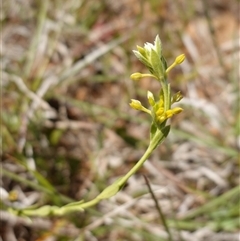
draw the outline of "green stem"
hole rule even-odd
[[[163,137],[163,133],[159,130],[157,130],[156,134],[154,136],[150,142],[150,143],[146,151],[141,158],[132,168],[124,177],[123,176],[119,182],[119,185],[122,186],[126,183],[128,179],[132,176],[141,168],[145,161],[146,161],[153,151],[157,146],[159,144],[159,140]]]
[[[170,84],[168,84],[166,79],[162,79],[164,80],[160,80],[163,92],[164,98],[164,110],[165,112],[171,108],[171,101],[170,88]]]
[[[66,205],[58,209],[53,213],[57,215],[62,215],[73,212],[82,211],[87,208],[94,206],[101,201],[97,198],[94,199],[89,201],[85,203],[82,203],[80,200],[79,204],[70,205]]]
[[[150,145],[149,146],[144,154],[141,158],[132,168],[121,180],[119,183],[120,186],[124,185],[130,177],[134,175],[142,166],[147,159],[151,154],[153,150]]]

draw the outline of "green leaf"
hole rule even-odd
[[[114,183],[114,184],[118,185],[119,189],[119,192],[121,190],[126,183],[128,179],[124,178],[127,176],[121,176],[121,177],[117,179]]]
[[[28,216],[34,216],[43,217],[48,216],[55,213],[56,210],[59,210],[59,207],[55,206],[46,205],[37,209],[25,209],[21,211],[19,211],[20,216],[21,214],[25,216],[25,215]]]
[[[141,55],[147,59],[147,56],[144,48],[143,47],[137,46],[138,51]]]
[[[154,137],[158,128],[157,127],[156,123],[153,122],[151,125],[150,134],[150,140]]]
[[[157,53],[159,57],[162,55],[162,50],[161,41],[158,35],[157,35],[154,42],[155,48]]]
[[[48,189],[50,193],[51,191],[53,195],[54,191],[55,192],[57,193],[55,189],[48,180],[37,171],[33,170],[34,171],[30,170],[34,175],[34,176],[37,180],[39,184],[42,184],[40,185]]]
[[[72,202],[68,204],[64,205],[64,207],[75,206],[76,206],[80,205],[84,203],[84,200],[79,200],[81,201],[73,202]]]
[[[159,79],[164,76],[164,73],[162,63],[160,59],[160,57],[157,53],[157,52],[152,49],[150,59],[154,73],[154,75],[156,75]]]
[[[149,63],[149,60],[142,55],[142,54],[135,50],[133,50],[133,51],[135,55],[146,67],[151,68],[151,63]]]
[[[163,57],[165,56],[161,56],[162,66],[163,64],[164,71],[166,71],[167,67],[167,63],[165,58]]]
[[[169,125],[167,126],[165,126],[162,130],[162,132],[165,138],[167,137],[170,131],[171,126]]]
[[[167,120],[165,120],[165,121],[159,124],[158,122],[157,125],[157,126],[159,130],[163,130],[165,128]]]
[[[121,188],[120,187],[116,181],[115,182],[103,190],[103,191],[95,198],[99,200],[106,199],[107,199],[117,194]]]
[[[170,129],[170,125],[166,126],[162,129],[158,129],[155,134],[150,141],[150,144],[152,148],[152,151],[160,144],[162,143],[165,138],[166,138],[169,133]]]

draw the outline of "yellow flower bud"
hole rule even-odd
[[[158,103],[159,108],[160,107],[164,107],[164,100],[162,99],[160,99]]]
[[[131,99],[131,103],[129,105],[134,109],[138,110],[142,110],[142,106],[143,107],[140,101],[133,99]]]
[[[173,115],[173,111],[171,109],[166,111],[166,116],[167,118],[171,118]]]
[[[182,54],[178,56],[177,56],[175,60],[175,63],[179,65],[180,64],[185,60],[185,56],[186,55]]]
[[[160,124],[166,120],[167,118],[166,114],[164,114],[162,115],[157,117],[157,120]]]
[[[138,80],[142,78],[143,77],[141,73],[137,72],[135,73],[134,73],[129,77],[133,80]]]
[[[166,71],[166,73],[167,75],[172,68],[173,68],[177,65],[181,64],[185,59],[185,55],[184,54],[180,54],[182,55],[177,56],[173,64],[168,67]]]
[[[151,115],[151,111],[143,106],[142,105],[140,101],[133,99],[131,99],[131,103],[129,105],[134,109],[143,111]]]
[[[171,118],[172,116],[181,112],[182,112],[183,109],[179,107],[176,107],[172,109],[166,111],[166,114],[167,118]]]
[[[148,91],[147,94],[148,100],[150,105],[153,106],[155,105],[155,100],[153,95],[152,92]]]
[[[177,114],[183,111],[183,109],[179,107],[176,107],[172,109],[173,113],[173,114]]]
[[[164,112],[164,108],[160,107],[162,108],[160,108],[156,111],[156,115],[159,116],[161,116]]]
[[[159,108],[156,112],[156,118],[159,123],[161,123],[167,119],[171,118],[174,115],[180,113],[183,109],[179,107],[175,107],[177,108],[170,109],[165,112],[164,113],[164,108]]]

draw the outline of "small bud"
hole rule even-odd
[[[143,107],[140,101],[133,99],[131,99],[131,103],[129,105],[134,109],[138,110],[142,110],[142,106]]]
[[[171,69],[172,69],[177,65],[181,64],[185,59],[185,55],[184,54],[180,54],[182,55],[177,56],[173,64],[168,67],[166,71],[166,74],[168,74]]]
[[[152,93],[153,92],[148,91],[147,93],[147,97],[150,105],[153,106],[156,104],[155,101],[154,97]]]
[[[152,43],[146,42],[144,45],[144,49],[147,57],[148,57],[151,55],[152,49],[154,52],[154,45]]]
[[[183,109],[179,107],[176,107],[172,109],[166,111],[167,118],[170,118],[174,115],[179,113],[183,111]]]
[[[178,92],[172,96],[172,104],[176,102],[179,102],[183,97],[180,91]]]
[[[133,99],[131,99],[131,103],[129,104],[133,109],[140,110],[147,113],[151,115],[151,111],[143,106],[142,105],[140,101]]]
[[[176,107],[172,109],[173,113],[173,114],[177,114],[183,111],[183,109],[179,107]]]
[[[159,116],[161,116],[164,112],[164,108],[160,107],[162,108],[160,108],[156,111],[156,115]]]
[[[157,35],[154,42],[155,51],[156,51],[159,57],[163,56],[162,55],[162,50],[161,41],[158,35]]]
[[[167,110],[166,113],[166,118],[170,118],[174,115],[173,110],[169,109],[171,110]]]
[[[133,80],[139,80],[143,77],[141,73],[137,72],[135,73],[134,73],[129,77]]]
[[[145,57],[146,57],[145,49],[137,45],[138,52]]]
[[[179,107],[175,107],[177,108],[170,109],[165,112],[164,113],[164,108],[159,108],[156,112],[156,117],[157,121],[161,124],[164,121],[170,118],[174,115],[180,113],[183,109]]]
[[[185,56],[186,55],[182,54],[178,56],[177,56],[175,60],[175,63],[179,65],[180,64],[185,60]]]
[[[162,88],[159,95],[158,107],[164,107],[164,94]]]
[[[166,114],[164,114],[162,115],[157,117],[157,120],[159,123],[160,124],[166,120],[167,118]]]

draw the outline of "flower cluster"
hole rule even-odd
[[[153,94],[149,90],[147,96],[150,107],[149,109],[143,106],[139,100],[132,99],[130,105],[134,109],[143,111],[151,115],[154,123],[158,128],[162,128],[165,126],[166,120],[170,118],[174,115],[180,113],[183,109],[179,107],[170,108],[172,104],[181,100],[182,96],[180,92],[173,95],[171,93],[170,85],[167,80],[167,75],[171,69],[183,62],[185,58],[184,54],[179,55],[171,66],[167,67],[166,61],[162,54],[162,47],[161,42],[159,36],[156,36],[154,43],[154,45],[150,43],[145,43],[144,47],[137,46],[137,50],[132,50],[136,56],[149,70],[151,74],[143,74],[138,72],[131,75],[131,79],[138,80],[144,77],[152,77],[158,80],[162,87],[156,101]]]

